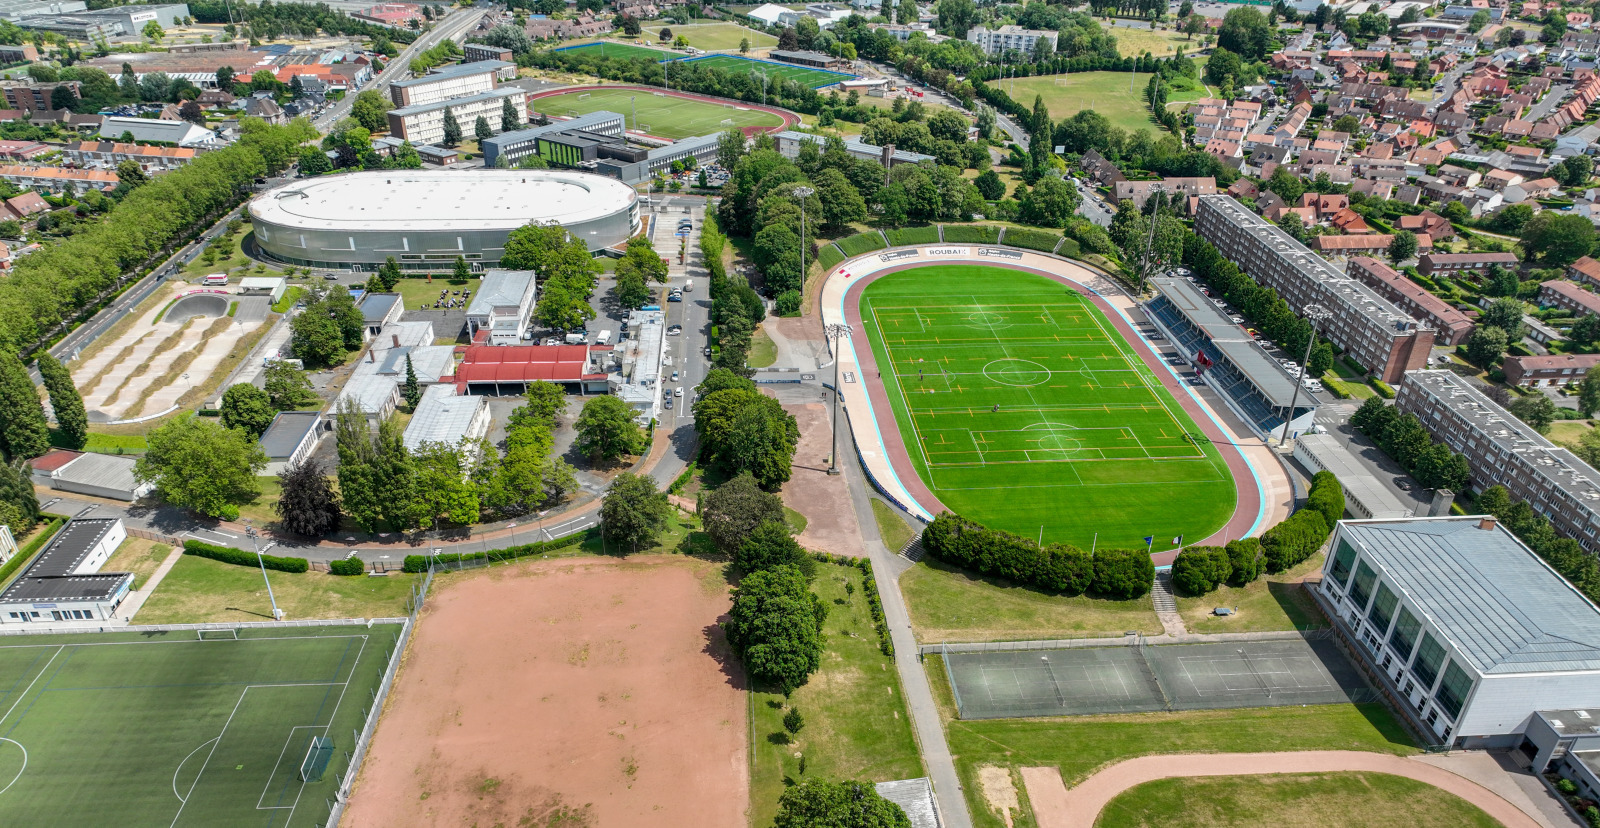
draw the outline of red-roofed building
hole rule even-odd
[[[1585,282],[1591,285],[1600,286],[1600,261],[1585,255],[1568,266],[1566,276],[1575,281]]]
[[[607,346],[565,345],[549,346],[507,346],[471,345],[466,348],[463,361],[456,366],[454,377],[443,381],[453,381],[461,393],[495,395],[523,394],[529,382],[541,380],[575,387],[581,393],[603,393],[607,390],[606,373],[596,360],[613,349]]]
[[[1529,356],[1509,356],[1504,360],[1503,369],[1507,382],[1516,385],[1530,387],[1560,387],[1580,381],[1589,369],[1600,363],[1600,354],[1576,354],[1572,355]]]

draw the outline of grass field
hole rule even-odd
[[[891,552],[897,552],[904,548],[914,535],[913,530],[893,507],[875,497],[870,500],[872,510],[882,541]]]
[[[764,61],[732,55],[719,54],[703,57],[689,58],[684,61],[729,72],[747,71],[754,74],[763,72],[770,79],[784,79],[815,88],[825,87],[853,77],[846,74],[788,64]]]
[[[602,110],[614,111],[628,116],[628,126],[662,138],[679,139],[726,130],[729,126],[770,128],[783,125],[782,118],[771,113],[750,109],[737,104],[722,104],[670,96],[660,92],[652,93],[634,88],[570,93],[536,99],[533,104],[537,111],[551,115],[574,116]]]
[[[675,37],[680,35],[687,38],[689,46],[707,51],[737,51],[742,40],[748,40],[751,49],[774,48],[778,42],[776,37],[731,23],[716,23],[681,26],[663,22],[662,27],[669,28]],[[660,27],[646,28],[647,33],[659,34]]]
[[[900,583],[918,640],[924,643],[1021,640],[1120,636],[1129,629],[1157,635],[1162,629],[1149,596],[1126,601],[1109,600],[1084,596],[1061,596],[960,570],[928,557],[901,576]]]
[[[1130,74],[1118,72],[1085,72],[1006,80],[1001,85],[1013,99],[1030,108],[1036,96],[1042,97],[1051,117],[1058,119],[1068,117],[1083,109],[1093,109],[1106,116],[1112,125],[1131,131],[1141,129],[1160,132],[1161,128],[1153,122],[1142,95],[1149,78],[1149,74],[1132,74],[1132,84],[1130,89]],[[1197,100],[1205,94],[1196,82],[1189,88],[1174,87],[1169,93],[1169,104]]]
[[[271,619],[271,605],[260,569],[184,555],[166,575],[135,618],[135,623],[154,624],[262,621]],[[417,576],[395,572],[383,577],[333,575],[315,571],[300,574],[269,572],[274,599],[290,620],[345,618],[395,617],[405,614],[404,603]]]
[[[920,477],[947,508],[982,523],[1030,537],[1082,546],[1145,547],[1144,536],[1206,538],[1230,517],[1237,496],[1231,476],[1214,446],[1189,438],[1198,428],[1098,311],[1076,292],[1042,276],[993,267],[955,265],[922,267],[889,275],[868,285],[860,302],[863,319],[903,440]]]
[[[599,42],[577,45],[557,50],[565,52],[597,53],[602,57],[632,59],[641,58],[657,61],[680,58],[678,53],[639,46],[633,44],[608,41]]]
[[[1324,627],[1326,623],[1300,582],[1308,574],[1317,572],[1323,564],[1323,555],[1319,553],[1287,571],[1274,575],[1265,574],[1252,583],[1240,588],[1225,586],[1203,596],[1193,598],[1179,597],[1177,603],[1185,625],[1191,633],[1247,632],[1317,628]],[[1214,616],[1215,607],[1233,607],[1236,614],[1226,617]]]
[[[788,708],[781,693],[752,692],[752,737],[754,744],[750,825],[770,826],[779,797],[789,781],[859,779],[876,782],[921,777],[924,773],[892,659],[882,654],[862,590],[862,574],[854,567],[818,563],[814,590],[827,606],[826,641],[821,667],[787,702],[801,711],[805,726],[790,738],[781,723]],[[804,755],[805,768],[802,773],[796,753]]]
[[[131,572],[136,576],[132,589],[138,589],[144,586],[148,579],[174,549],[169,545],[145,539],[129,536],[100,569],[106,572]]]
[[[1426,783],[1387,774],[1354,772],[1338,773],[1164,779],[1132,787],[1108,803],[1096,823],[1097,828],[1351,828],[1405,825],[1414,828],[1496,828],[1502,824],[1468,802]]]
[[[1146,29],[1138,29],[1118,27],[1108,29],[1109,33],[1116,37],[1119,54],[1126,56],[1138,56],[1148,52],[1157,57],[1172,56],[1179,47],[1188,55],[1203,47],[1203,41],[1191,38],[1187,35],[1171,30],[1154,31]]]
[[[343,752],[350,750],[400,630],[398,626],[244,630],[236,641],[230,633],[213,633],[203,641],[192,631],[133,635],[17,637],[0,644],[0,763],[0,778],[11,784],[0,800],[0,825],[314,826],[326,821],[337,774],[347,768]],[[333,739],[333,759],[319,781],[301,782],[299,768],[313,736]]]

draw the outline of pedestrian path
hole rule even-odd
[[[162,581],[184,554],[182,546],[178,546],[172,550],[146,581],[144,585],[129,595],[118,608],[117,612],[122,624],[130,623]]]
[[[1156,572],[1152,593],[1154,608],[1166,635],[1170,637],[1183,637],[1187,635],[1187,629],[1179,613],[1172,585],[1172,578],[1169,569]]]

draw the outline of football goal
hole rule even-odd
[[[321,780],[333,754],[333,742],[330,737],[318,736],[312,738],[305,755],[299,767],[299,777],[301,781],[314,783]]]

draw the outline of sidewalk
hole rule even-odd
[[[131,623],[134,618],[165,577],[182,557],[184,553],[181,546],[172,550],[147,580],[142,587],[130,594],[118,608],[117,613],[124,624]]]

